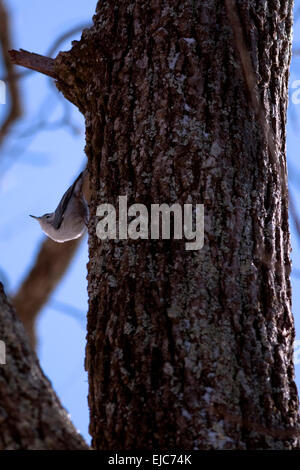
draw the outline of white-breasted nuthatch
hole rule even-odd
[[[76,178],[76,179],[63,196],[56,209],[55,212],[45,214],[39,217],[31,215],[29,215],[38,221],[44,233],[54,241],[61,243],[78,238],[86,231],[88,220],[88,205],[83,193],[83,185],[87,169]]]

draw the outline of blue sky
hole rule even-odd
[[[84,121],[78,110],[69,103],[73,130],[68,126],[42,130],[36,133],[31,131],[38,125],[41,110],[47,121],[54,123],[62,118],[64,111],[64,101],[49,79],[37,73],[33,73],[21,81],[23,102],[26,115],[15,129],[12,137],[1,150],[0,167],[0,210],[1,214],[0,229],[0,279],[5,281],[7,291],[14,293],[34,261],[43,237],[38,224],[28,216],[30,213],[38,215],[54,210],[61,196],[80,171],[85,161],[84,148]],[[52,383],[63,404],[67,409],[75,425],[89,442],[87,395],[88,391],[87,376],[84,370],[87,298],[86,264],[88,259],[87,241],[85,237],[65,277],[54,293],[51,300],[41,313],[38,323],[39,346],[38,351],[42,367]],[[13,45],[16,49],[20,48],[39,53],[44,54],[59,36],[77,25],[90,23],[95,10],[96,0],[52,0],[51,2],[34,0],[7,0],[12,17]],[[72,46],[69,40],[61,45],[61,50],[67,50]],[[0,106],[0,112],[3,116],[5,106]],[[71,39],[78,39],[81,35],[75,35]]]
[[[51,129],[46,128],[35,133],[34,128],[39,126],[41,111],[47,121],[53,123],[59,121],[65,112],[65,103],[49,79],[37,73],[33,73],[21,81],[22,97],[26,114],[0,153],[0,253],[0,277],[9,293],[15,292],[34,261],[43,237],[37,223],[29,217],[30,213],[40,215],[55,208],[61,196],[80,171],[85,160],[84,151],[84,120],[74,106],[68,104],[72,126],[61,126]],[[42,366],[77,428],[89,442],[87,394],[88,390],[87,378],[84,368],[85,344],[85,319],[87,308],[86,264],[88,259],[87,240],[84,239],[64,279],[53,294],[49,304],[42,310],[38,323],[39,346],[38,352]],[[7,0],[12,15],[13,47],[44,54],[59,36],[75,26],[90,23],[96,4],[96,0],[55,0],[42,2],[37,0]],[[288,117],[288,161],[294,198],[300,214],[300,176],[297,189],[295,177],[300,168],[298,149],[300,140],[300,104],[296,105],[290,101]],[[293,293],[293,310],[296,326],[296,339],[300,342],[300,278],[292,277]],[[296,236],[293,224],[291,224],[293,266],[300,270],[300,238]],[[295,80],[300,80],[300,55],[292,60],[290,85]],[[294,47],[300,49],[300,17],[294,32]],[[300,390],[300,353],[296,366],[297,385]],[[69,40],[61,45],[61,50],[68,50],[71,45]],[[0,118],[5,111],[5,106],[0,106]],[[296,0],[295,9],[300,8],[300,0]],[[75,35],[71,39],[78,39],[80,35]]]
[[[300,218],[300,180],[297,173],[300,172],[299,144],[300,142],[300,104],[293,104],[292,95],[295,90],[293,86],[296,80],[300,80],[300,55],[295,54],[292,58],[290,73],[290,97],[288,111],[287,134],[287,154],[289,181],[289,187]],[[292,309],[295,321],[296,332],[295,355],[295,361],[296,381],[299,394],[300,386],[300,288],[300,277],[295,275],[296,271],[300,271],[300,237],[296,232],[294,224],[290,217],[290,225],[292,249],[292,254],[291,252],[293,270],[291,279],[292,283]],[[300,50],[300,1],[296,0],[294,10],[296,13],[294,28],[293,51]]]

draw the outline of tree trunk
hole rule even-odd
[[[66,412],[62,407],[49,382],[42,372],[36,357],[31,348],[23,326],[8,302],[3,290],[2,284],[0,284],[0,311],[1,315],[0,332],[0,450],[83,450],[88,448],[84,441],[72,425]],[[5,350],[2,348],[5,342]]]
[[[288,212],[285,157],[285,132],[292,21],[292,0],[255,2],[248,0],[203,2],[199,0],[111,1],[98,1],[94,24],[68,52],[59,55],[55,63],[59,89],[85,114],[87,142],[86,147],[92,194],[89,233],[89,256],[88,277],[89,305],[86,365],[89,375],[90,429],[96,449],[290,449],[299,447],[298,397],[294,380],[293,355],[294,328],[291,307]],[[128,195],[128,204],[187,203],[205,205],[205,243],[200,251],[185,251],[185,240],[124,240],[100,241],[96,235],[96,207],[105,201],[117,207],[119,196]]]

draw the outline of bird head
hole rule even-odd
[[[52,227],[52,225],[54,217],[54,213],[48,213],[41,216],[37,216],[31,215],[30,216],[38,221],[43,231],[47,233],[47,228]]]

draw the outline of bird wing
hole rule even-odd
[[[56,209],[54,214],[53,227],[57,230],[60,228],[66,208],[73,194],[76,185],[80,178],[82,177],[82,173],[80,173],[80,174],[73,183],[64,194]]]

